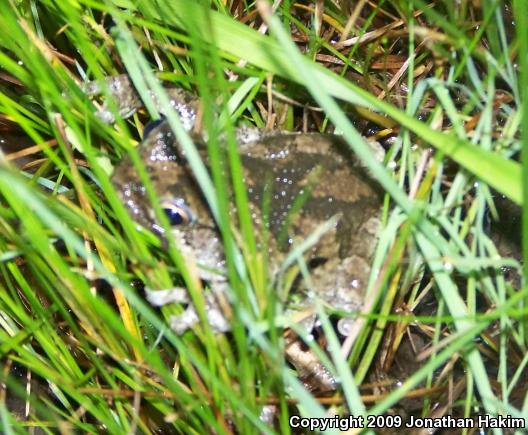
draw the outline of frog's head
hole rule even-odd
[[[157,218],[145,188],[132,164],[127,158],[117,166],[112,179],[114,185],[117,189],[124,204],[136,222],[159,235],[166,243],[169,237],[174,238],[180,246],[192,251],[198,263],[214,268],[223,267],[223,251],[218,231],[209,209],[186,161],[178,148],[172,132],[164,120],[145,129],[145,137],[138,151],[147,171],[162,208],[168,219],[171,231],[168,235]]]

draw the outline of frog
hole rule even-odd
[[[277,132],[242,127],[235,132],[250,211],[256,235],[266,230],[270,277],[276,277],[283,269],[283,264],[290,251],[323,227],[326,231],[304,252],[303,259],[309,271],[309,279],[304,279],[301,273],[292,281],[296,291],[302,295],[300,306],[307,307],[320,303],[346,314],[361,310],[371,269],[371,263],[381,223],[383,191],[375,179],[351,151],[343,138],[336,134]],[[193,256],[199,266],[199,276],[211,288],[205,297],[206,313],[213,331],[220,333],[229,331],[229,321],[223,308],[229,285],[225,277],[226,263],[219,229],[181,148],[168,122],[162,119],[147,129],[138,150],[171,227],[168,235],[157,219],[144,187],[129,158],[123,158],[114,170],[112,181],[123,203],[137,223],[164,238],[172,237],[185,256]],[[183,314],[171,318],[170,326],[178,334],[183,334],[200,320],[184,288],[146,289],[146,298],[154,307],[176,302],[189,305]],[[167,94],[187,130],[192,131],[199,106],[195,97],[182,91],[169,90]],[[119,105],[122,100],[126,107],[118,107],[121,115],[132,113],[141,104],[127,76],[119,76],[108,84]],[[299,344],[291,341],[288,358],[296,366]],[[205,149],[205,136],[193,132],[193,138],[199,149]],[[338,331],[346,337],[349,327],[346,317],[338,322]],[[320,368],[329,389],[333,389],[335,380]],[[382,155],[379,145],[372,144],[378,155]],[[229,213],[236,219],[236,209],[233,205]],[[110,115],[102,113],[101,119],[109,119]],[[312,316],[310,329],[315,324]]]

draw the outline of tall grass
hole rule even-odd
[[[327,1],[321,17],[314,8],[283,1],[272,14],[266,2],[214,2],[210,5],[177,0],[166,2],[47,1],[3,4],[0,16],[1,113],[7,129],[18,129],[40,147],[36,168],[27,171],[7,162],[5,153],[0,168],[0,378],[7,386],[0,391],[0,424],[4,433],[19,433],[38,427],[45,431],[223,433],[291,433],[288,417],[295,414],[312,417],[327,415],[329,402],[337,414],[365,415],[407,411],[404,395],[421,391],[425,400],[418,413],[424,416],[493,414],[526,415],[526,328],[525,291],[503,277],[501,267],[520,273],[519,259],[502,259],[486,227],[490,215],[495,218],[495,191],[522,205],[521,165],[515,160],[520,150],[520,129],[526,125],[517,60],[526,58],[526,43],[505,27],[506,20],[525,20],[522,8],[488,0],[479,8],[472,3],[380,2],[351,27],[358,41],[350,48],[335,43],[352,15]],[[339,341],[324,310],[318,310],[329,353],[304,337],[341,382],[341,392],[325,399],[306,390],[284,358],[282,327],[290,325],[267,272],[267,255],[258,242],[259,229],[253,226],[233,130],[237,124],[265,126],[267,96],[287,108],[283,126],[297,127],[300,123],[290,98],[318,106],[325,113],[312,124],[337,130],[387,192],[381,233],[366,301],[352,336]],[[130,75],[152,118],[159,116],[150,100],[154,94],[180,143],[223,237],[234,325],[229,335],[215,335],[205,319],[204,286],[172,239],[166,245],[146,229],[141,230],[127,212],[110,180],[112,166],[128,155],[146,187],[153,209],[164,227],[168,229],[156,192],[136,149],[146,116],[135,115],[130,122],[118,118],[115,126],[103,125],[78,84],[125,71]],[[208,134],[207,165],[170,105],[159,79],[176,83],[199,94],[204,108],[203,125],[208,132],[223,132],[228,146],[219,146],[219,134]],[[156,312],[143,298],[142,286],[160,290],[184,283],[203,322],[194,330],[180,337],[171,332],[166,319],[182,310],[173,305]],[[401,343],[419,336],[428,340],[417,350],[423,363],[389,388],[377,383],[380,370],[390,374]],[[383,164],[378,162],[350,119],[349,108],[381,127],[378,135],[391,134]],[[390,65],[391,52],[408,60],[396,68],[374,69],[377,58]],[[259,419],[264,405],[277,406],[274,426]],[[16,396],[27,402],[28,415],[13,417]],[[322,53],[344,69],[335,71],[320,64]],[[367,380],[385,394],[365,395]],[[291,25],[298,29],[294,36],[307,51],[303,55],[292,41]],[[265,36],[247,25],[268,27]],[[229,211],[236,204],[236,226]],[[291,259],[303,256],[300,246]]]

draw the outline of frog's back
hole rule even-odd
[[[269,216],[259,217],[267,221],[270,229],[278,240],[287,236],[290,241],[305,238],[319,225],[336,215],[340,216],[336,237],[339,237],[339,257],[350,255],[351,249],[355,252],[367,251],[371,248],[363,249],[365,240],[360,233],[362,227],[372,219],[379,216],[382,192],[380,187],[350,150],[342,138],[335,135],[313,134],[282,134],[275,136],[268,136],[256,142],[243,146],[241,150],[242,163],[246,171],[246,183],[252,204],[256,210],[263,210],[265,201],[269,201]],[[281,248],[287,248],[283,240],[279,240]]]

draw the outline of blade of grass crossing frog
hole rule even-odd
[[[231,265],[238,260],[232,249],[235,245],[232,233],[229,212],[230,206],[229,202],[228,185],[233,184],[236,204],[244,242],[248,243],[250,251],[255,255],[255,245],[252,226],[249,218],[247,197],[245,195],[245,188],[242,181],[243,177],[232,125],[227,117],[226,98],[228,94],[221,64],[214,45],[202,45],[196,32],[192,32],[193,50],[195,54],[196,76],[204,107],[214,107],[214,99],[213,94],[219,92],[223,99],[221,114],[227,121],[220,128],[215,121],[215,110],[203,110],[203,118],[206,129],[211,133],[207,142],[210,163],[220,209],[220,228],[222,229],[228,264],[228,272],[233,284],[238,280]],[[219,138],[221,132],[226,134],[227,144],[227,150],[220,145]],[[245,268],[243,264],[238,264],[237,269]],[[229,158],[229,172],[226,158]],[[230,171],[231,178],[226,178]]]
[[[218,220],[218,206],[215,194],[214,186],[210,178],[207,170],[192,140],[186,132],[177,116],[171,108],[170,102],[166,94],[151,71],[144,57],[138,51],[139,49],[125,24],[119,21],[118,23],[119,29],[113,30],[117,47],[128,71],[131,76],[139,94],[148,106],[146,107],[153,107],[153,101],[149,91],[150,89],[166,111],[165,115],[179,142],[183,149],[214,216]],[[151,115],[159,115],[156,109]],[[161,211],[159,217],[164,217]]]
[[[246,242],[246,259],[250,260],[250,265],[249,272],[255,286],[255,292],[262,308],[263,302],[267,298],[265,294],[267,286],[266,281],[267,274],[265,271],[267,263],[267,259],[256,256],[256,248],[254,232],[259,229],[253,228],[253,224],[250,216],[245,183],[243,182],[244,176],[237,150],[238,147],[231,127],[228,136],[228,151],[231,169],[232,181],[235,191],[235,196],[240,216],[241,225],[245,235],[244,239]],[[243,84],[239,87],[228,101],[226,109],[222,114],[226,116],[220,118],[220,125],[223,125],[222,118],[227,118],[228,111],[231,115],[230,123],[234,123],[242,113],[252,102],[265,78],[263,73],[260,78],[255,77],[251,77],[245,80]],[[265,256],[267,252],[266,243],[267,238],[263,237],[262,241],[263,245],[261,251]]]
[[[361,398],[357,385],[351,374],[350,368],[342,352],[339,341],[325,311],[320,303],[315,304],[317,316],[322,325],[326,340],[328,341],[327,349],[328,349],[335,367],[332,366],[328,358],[314,341],[313,339],[309,340],[305,333],[301,332],[298,328],[293,328],[303,339],[306,344],[313,350],[320,360],[323,365],[332,373],[333,377],[337,371],[339,376],[338,381],[343,389],[348,405],[355,415],[366,415],[366,410]],[[313,289],[308,269],[303,257],[303,252],[300,250],[294,250],[303,277],[309,288]],[[330,220],[323,225],[314,232],[314,237],[318,238],[327,230],[335,226],[336,221]],[[331,224],[329,228],[325,228],[329,222]]]

